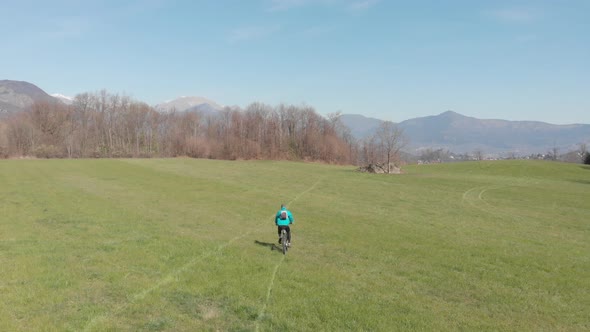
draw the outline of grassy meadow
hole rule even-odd
[[[353,167],[270,161],[226,161],[183,159],[126,159],[118,160],[0,160],[0,331],[359,331],[436,330],[577,331],[590,330],[590,170],[588,166],[537,161],[505,161],[406,166],[402,175],[374,175],[355,172]],[[294,213],[293,246],[285,257],[279,251],[273,217],[282,202]]]

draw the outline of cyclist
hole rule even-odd
[[[275,224],[277,225],[278,229],[279,240],[279,244],[281,244],[281,233],[282,229],[285,229],[287,233],[287,240],[288,238],[287,246],[291,246],[291,234],[290,225],[294,223],[294,221],[291,211],[287,210],[284,204],[281,204],[281,208],[277,213],[275,217]]]

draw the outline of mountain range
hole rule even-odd
[[[517,155],[527,155],[535,153],[546,153],[556,148],[562,152],[577,150],[581,144],[590,145],[590,125],[586,124],[557,125],[534,121],[514,121],[491,119],[479,119],[462,115],[452,111],[447,111],[438,115],[409,119],[396,124],[398,128],[402,129],[409,142],[406,147],[407,151],[415,153],[425,149],[443,149],[458,153],[471,153],[477,150],[488,155],[500,155],[504,153],[509,153]],[[360,139],[372,134],[383,121],[378,119],[365,117],[361,115],[346,115],[341,116],[342,122],[351,129],[353,135]]]
[[[488,155],[499,155],[506,153],[525,155],[536,153],[545,153],[554,149],[564,152],[577,150],[581,144],[590,145],[590,124],[557,125],[534,121],[514,121],[490,119],[481,119],[465,116],[452,111],[447,111],[437,115],[410,119],[396,124],[404,133],[409,143],[404,150],[414,154],[426,149],[443,149],[458,153],[471,153],[477,150]],[[37,101],[50,101],[71,104],[72,98],[56,94],[52,96],[33,84],[21,81],[0,80],[0,118],[10,113],[23,111]],[[181,97],[153,106],[159,112],[170,112],[174,110],[178,112],[197,111],[203,114],[216,114],[225,108],[214,101],[200,97]],[[358,140],[373,134],[383,121],[357,114],[343,114],[340,119]]]

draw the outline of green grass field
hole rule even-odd
[[[354,168],[302,163],[259,161],[224,161],[181,159],[125,160],[0,160],[0,331],[278,331],[506,330],[511,331],[590,331],[590,167],[581,165],[534,161],[486,162],[407,166],[403,175],[372,175],[355,172]],[[282,202],[287,204],[297,220],[293,228],[293,246],[286,256],[274,249],[277,237],[272,217]]]

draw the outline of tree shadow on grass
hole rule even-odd
[[[254,240],[255,244],[265,247],[271,248],[270,249],[271,251],[275,251],[275,250],[280,253],[282,250],[282,248],[276,244],[274,243],[260,242],[262,241]]]
[[[590,165],[583,165],[581,166],[580,167],[587,170],[590,170]]]

